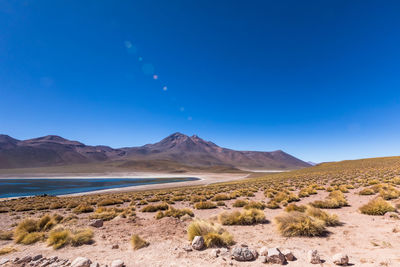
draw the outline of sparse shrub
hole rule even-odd
[[[247,200],[239,199],[238,199],[233,203],[233,207],[243,207],[248,204],[248,201]]]
[[[94,210],[94,209],[91,205],[85,204],[81,204],[79,205],[75,208],[74,208],[73,212],[76,214],[86,213],[93,212]]]
[[[125,202],[121,199],[111,198],[107,198],[102,200],[97,203],[97,206],[106,206],[111,205],[122,204]]]
[[[160,203],[162,204],[154,205],[150,204],[146,206],[141,209],[142,212],[155,212],[161,210],[167,210],[169,207],[170,206],[166,203]]]
[[[17,251],[15,248],[11,247],[4,247],[0,249],[0,255],[3,255]]]
[[[280,205],[276,202],[273,200],[269,201],[266,205],[266,208],[271,209],[279,209],[280,207]]]
[[[274,219],[279,231],[282,235],[287,237],[300,236],[306,236],[310,237],[317,236],[324,236],[327,232],[325,226],[325,222],[319,219],[305,215],[307,214],[301,213],[303,212],[293,211],[279,215]]]
[[[71,234],[69,230],[67,230],[60,228],[61,229],[56,229],[50,232],[48,237],[47,242],[49,246],[53,246],[54,249],[58,249],[63,247],[63,246],[67,245],[70,240],[70,236]]]
[[[174,207],[170,206],[170,207],[167,211],[163,212],[164,211],[159,211],[156,215],[156,219],[160,219],[164,217],[169,217],[180,218],[186,214],[192,217],[194,216],[194,214],[192,210],[186,208],[182,209],[175,209]]]
[[[265,204],[261,202],[252,201],[250,202],[246,205],[243,207],[246,209],[256,209],[263,210],[267,207],[266,206]]]
[[[13,238],[13,231],[9,230],[0,230],[0,240],[12,240]]]
[[[331,209],[340,208],[346,206],[348,206],[348,203],[344,195],[341,191],[337,190],[332,192],[331,192],[325,200],[321,201],[315,201],[310,204],[313,206],[319,208]]]
[[[143,239],[138,235],[134,234],[131,238],[131,243],[134,250],[136,250],[149,246],[149,242],[148,242]]]
[[[239,211],[235,211],[230,213],[226,212],[220,214],[218,217],[219,222],[223,225],[250,225],[258,223],[262,223],[266,222],[265,217],[265,215],[263,211],[256,209],[248,209],[250,210],[245,210],[241,212]]]
[[[292,203],[285,207],[285,211],[288,212],[294,211],[305,212],[305,211],[307,208],[306,206],[302,205],[297,205]]]
[[[370,188],[365,188],[359,192],[359,195],[371,195],[375,194],[374,190],[373,190]]]
[[[230,200],[230,197],[226,194],[219,194],[215,195],[212,199],[213,201],[217,201]]]
[[[212,209],[217,207],[216,203],[209,201],[202,201],[195,203],[194,207],[197,209]]]
[[[205,241],[205,245],[208,247],[221,246],[228,246],[234,243],[232,235],[228,232],[218,225],[201,220],[196,220],[191,222],[187,229],[188,235],[189,240],[192,241],[195,236],[202,236]]]
[[[360,208],[361,213],[369,215],[383,215],[387,212],[393,212],[396,210],[395,209],[391,204],[380,197],[379,197],[370,201],[366,204],[361,207]]]
[[[341,224],[339,220],[337,215],[333,214],[329,214],[321,209],[310,206],[307,206],[305,213],[307,215],[315,218],[324,221],[326,226],[337,226]]]
[[[223,201],[217,201],[216,205],[219,206],[226,206],[225,202]]]
[[[71,236],[71,241],[70,241],[72,246],[80,246],[85,244],[89,244],[93,243],[93,238],[94,234],[92,230],[87,228],[88,229],[80,229],[74,232]]]

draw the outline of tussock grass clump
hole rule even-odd
[[[249,210],[245,210],[241,212],[239,211],[235,211],[230,213],[226,212],[219,214],[218,218],[219,222],[223,225],[249,225],[266,222],[265,215],[263,211],[256,209],[251,209]]]
[[[370,188],[365,188],[359,192],[359,195],[371,195],[375,194],[374,190],[373,190]]]
[[[0,240],[12,240],[13,238],[13,231],[11,230],[0,230]]]
[[[305,205],[297,205],[292,203],[285,207],[285,211],[288,212],[294,211],[305,212],[307,208]]]
[[[71,241],[70,241],[72,246],[80,246],[86,244],[92,244],[93,242],[93,238],[94,234],[92,230],[88,228],[84,229],[80,229],[74,232],[71,237]]]
[[[140,237],[139,235],[135,234],[131,236],[131,243],[134,250],[136,250],[149,246],[150,243]]]
[[[324,221],[326,226],[336,226],[341,225],[337,215],[333,214],[329,214],[321,209],[310,206],[307,206],[305,213],[307,215],[315,218]]]
[[[61,229],[56,229],[50,232],[48,237],[47,242],[49,246],[53,246],[54,249],[58,249],[63,247],[69,243],[70,237],[71,234],[69,230],[67,230],[60,228]]]
[[[47,242],[49,246],[53,246],[54,249],[59,249],[69,244],[73,246],[80,246],[86,244],[92,244],[93,242],[93,237],[94,235],[92,230],[90,229],[79,229],[73,232],[67,229],[59,228],[51,231],[47,240]]]
[[[361,207],[360,208],[361,213],[369,215],[383,215],[387,212],[393,212],[396,210],[391,204],[380,197],[379,197],[370,201],[366,204]]]
[[[91,205],[87,204],[82,204],[78,205],[78,206],[74,208],[73,212],[76,214],[86,213],[93,212],[94,210],[94,209]]]
[[[107,198],[102,200],[97,203],[97,206],[106,206],[111,205],[122,204],[125,202],[121,199],[113,198]]]
[[[88,217],[91,219],[101,219],[104,221],[108,221],[113,219],[118,216],[119,213],[118,213],[116,209],[110,209],[102,207],[96,209],[96,211]]]
[[[229,200],[231,199],[229,195],[225,194],[219,194],[215,195],[212,199],[214,201],[218,201]]]
[[[217,207],[216,203],[209,201],[201,201],[196,203],[195,203],[194,207],[196,208],[194,209],[213,209]]]
[[[11,247],[4,247],[0,249],[0,255],[3,255],[17,251],[15,248]]]
[[[163,212],[164,211],[158,211],[158,213],[156,215],[156,219],[160,219],[164,217],[169,217],[180,218],[186,214],[192,217],[194,217],[194,214],[192,210],[186,208],[182,209],[175,209],[175,208],[171,206],[169,209]]]
[[[269,201],[266,205],[266,208],[271,209],[279,209],[280,207],[280,205],[276,202],[273,200]]]
[[[233,237],[230,233],[218,225],[206,221],[200,220],[195,220],[189,225],[187,231],[189,240],[192,241],[195,236],[201,236],[204,238],[206,247],[223,247],[228,246],[234,244]]]
[[[320,236],[324,236],[327,232],[324,221],[307,215],[301,212],[295,211],[291,211],[293,212],[284,213],[274,218],[276,225],[277,223],[278,230],[282,235],[286,237],[303,236],[309,237]]]
[[[266,206],[263,202],[250,201],[252,202],[250,202],[246,205],[243,207],[246,209],[256,209],[263,210],[267,207]]]
[[[233,207],[243,207],[248,204],[248,201],[247,200],[239,199],[238,199],[233,203]]]
[[[150,204],[146,206],[141,209],[142,212],[155,212],[161,210],[167,210],[169,207],[170,206],[166,203],[160,203],[162,204],[154,205]]]
[[[311,205],[318,208],[332,209],[339,208],[346,206],[348,206],[348,203],[342,191],[337,190],[332,192],[331,192],[326,199],[322,201],[320,200],[312,202]]]
[[[45,229],[46,226],[48,222],[48,220],[52,219],[46,215],[39,220],[38,221],[33,219],[26,219],[22,221],[19,223],[14,231],[14,239],[16,243],[27,245],[35,243],[43,239],[45,234],[41,231],[48,230],[54,225],[52,225]]]

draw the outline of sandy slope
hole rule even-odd
[[[112,260],[119,259],[124,260],[127,266],[228,266],[230,262],[235,266],[261,266],[259,261],[243,263],[224,258],[215,258],[211,256],[211,249],[200,251],[186,252],[181,248],[189,243],[186,236],[186,228],[189,222],[181,221],[177,219],[165,218],[158,220],[154,219],[154,213],[147,213],[137,212],[138,217],[134,222],[128,219],[118,218],[108,222],[101,228],[95,230],[95,244],[78,247],[67,247],[56,251],[42,243],[30,246],[15,245],[19,251],[0,258],[39,254],[64,258],[73,259],[78,256],[84,256],[104,264],[110,264]],[[370,200],[374,196],[357,196],[354,192],[346,195],[351,206],[329,211],[337,214],[344,225],[328,229],[332,232],[327,238],[283,238],[277,232],[272,219],[283,210],[265,210],[266,217],[271,223],[252,226],[225,226],[234,235],[235,241],[239,244],[243,243],[258,249],[264,246],[286,248],[291,249],[298,259],[294,262],[290,262],[288,266],[311,266],[306,261],[306,252],[310,249],[318,249],[322,257],[326,261],[322,266],[333,266],[330,259],[335,253],[345,251],[350,257],[350,262],[356,266],[400,266],[400,257],[398,253],[400,246],[400,221],[377,216],[362,215],[358,211],[359,207]],[[129,243],[129,238],[134,233],[139,234],[151,243],[149,247],[134,252]],[[212,219],[221,212],[230,208],[233,200],[226,202],[229,207],[210,210],[195,210],[196,217],[204,219]],[[7,229],[17,220],[15,215],[0,214],[0,229]],[[299,202],[306,203],[319,199],[323,199],[328,193],[319,191],[318,195],[314,195]],[[88,222],[87,215],[81,215],[77,225],[84,228]],[[11,241],[0,241],[0,247],[7,245],[14,245]],[[266,199],[259,192],[254,199]],[[175,207],[182,207],[189,204],[176,204]],[[118,249],[110,248],[116,244],[120,245]]]

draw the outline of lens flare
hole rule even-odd
[[[154,80],[157,80],[158,79],[158,75],[154,74],[153,77]]]
[[[167,91],[168,87],[167,89],[167,86],[164,86],[163,89],[163,91]]]

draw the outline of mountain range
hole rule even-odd
[[[248,151],[238,151],[221,147],[209,141],[205,141],[196,135],[190,136],[179,133],[174,133],[159,142],[138,147],[127,147],[115,149],[107,146],[89,146],[77,141],[68,140],[59,136],[52,135],[26,140],[18,140],[6,135],[0,135],[0,169],[27,168],[61,166],[81,164],[112,163],[120,168],[162,170],[164,165],[172,165],[177,168],[181,166],[186,166],[198,168],[214,168],[218,167],[238,169],[277,170],[295,169],[312,166],[311,165],[280,150],[270,152]]]

